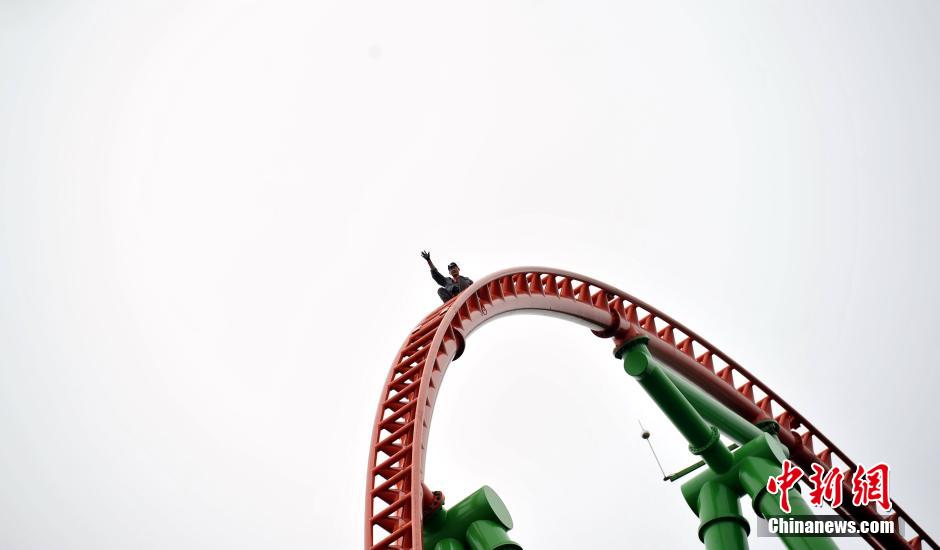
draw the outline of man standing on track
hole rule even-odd
[[[422,251],[421,255],[425,260],[430,268],[432,277],[435,282],[443,288],[438,288],[438,295],[444,303],[452,298],[471,285],[473,281],[467,277],[461,276],[459,267],[456,263],[452,262],[448,265],[448,270],[451,276],[450,278],[444,277],[437,269],[432,262],[429,251]]]

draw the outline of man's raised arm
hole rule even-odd
[[[447,285],[447,281],[445,277],[440,273],[434,265],[431,259],[429,251],[422,251],[421,254],[422,258],[424,258],[428,265],[431,271],[431,275],[434,281],[442,287]]]

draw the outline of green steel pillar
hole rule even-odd
[[[735,413],[706,393],[698,387],[667,367],[663,367],[664,372],[693,407],[701,414],[705,421],[713,425],[735,442],[742,445],[760,435],[763,431]]]
[[[771,517],[788,515],[780,509],[777,496],[769,494],[766,489],[766,484],[769,477],[780,475],[780,464],[786,457],[786,449],[773,435],[763,433],[733,452],[735,467],[722,475],[710,470],[705,471],[683,484],[681,488],[684,497],[689,506],[702,518],[701,495],[710,484],[718,482],[732,489],[737,496],[747,495],[751,498],[754,511],[758,517],[767,519]],[[829,537],[807,537],[790,535],[778,537],[789,550],[831,550],[837,548]],[[791,514],[812,516],[813,512],[796,490],[792,488],[788,493],[791,509]],[[705,534],[700,527],[700,537]],[[702,519],[701,527],[705,523]]]
[[[756,515],[761,518],[768,520],[773,517],[785,517],[789,515],[780,508],[778,497],[769,493],[766,489],[766,484],[769,477],[779,475],[780,465],[770,460],[760,457],[747,457],[739,462],[738,478],[742,487],[752,500],[753,507]],[[833,550],[837,548],[834,542],[828,537],[805,537],[793,535],[779,537],[786,547],[790,550]],[[815,515],[812,509],[795,489],[789,489],[788,496],[792,515],[807,516]]]
[[[697,512],[700,519],[699,537],[708,550],[729,549],[748,549],[747,536],[749,532],[749,526],[746,520],[741,514],[739,498],[734,489],[719,481],[710,481],[702,486],[697,499]]]
[[[730,473],[734,467],[734,459],[731,451],[721,444],[719,430],[706,423],[702,416],[652,357],[647,347],[648,337],[639,337],[626,343],[618,352],[623,354],[624,370],[638,381],[689,443],[690,452],[701,457],[710,469],[707,473],[721,475]],[[741,515],[739,500],[741,494],[721,478],[716,478],[705,483],[695,491],[695,499],[690,505],[700,518],[699,537],[708,550],[747,550],[748,521]]]
[[[437,542],[437,544],[432,548],[435,550],[465,550],[466,547],[458,540],[451,538],[443,539]]]
[[[521,546],[511,540],[506,532],[514,525],[508,510],[498,495],[489,486],[485,486],[448,509],[441,507],[423,520],[423,536],[424,550],[511,550],[522,550]]]
[[[623,353],[624,368],[628,374],[635,378],[663,411],[690,444],[690,452],[701,457],[709,467],[719,473],[723,473],[729,470],[733,464],[731,452],[721,443],[718,429],[707,424],[685,396],[681,392],[652,357],[647,347],[648,337],[639,337],[628,342],[618,351]]]
[[[766,491],[767,479],[780,474],[780,465],[788,456],[787,449],[773,436],[752,425],[691,383],[659,364],[652,357],[647,347],[648,337],[639,337],[628,342],[616,352],[618,357],[622,355],[626,372],[636,379],[688,441],[692,453],[700,456],[709,468],[682,485],[681,490],[687,503],[700,519],[699,537],[708,550],[721,549],[742,550],[747,548],[748,523],[741,513],[739,499],[746,494],[750,497],[756,514],[763,519],[787,515],[780,509],[777,498]],[[784,536],[780,539],[791,550],[832,550],[836,547],[830,538]],[[812,511],[796,490],[788,492],[793,515],[814,515]],[[743,445],[732,452],[720,442],[718,428]]]

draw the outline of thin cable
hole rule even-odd
[[[648,431],[643,427],[642,422],[638,420],[642,432],[642,436],[647,442],[657,464],[665,480],[667,477],[655,451],[651,443],[650,439],[650,435]]]

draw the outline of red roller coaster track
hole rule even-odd
[[[855,468],[855,463],[804,417],[756,377],[704,339],[660,311],[614,287],[571,272],[538,267],[509,269],[487,276],[429,314],[411,332],[393,362],[381,394],[372,434],[368,468],[365,516],[365,549],[422,549],[422,507],[432,498],[423,481],[428,434],[436,397],[449,363],[463,354],[466,336],[484,323],[504,313],[525,310],[557,314],[593,327],[596,336],[613,338],[618,343],[628,336],[644,334],[650,337],[649,349],[654,356],[753,424],[773,419],[780,425],[779,440],[790,449],[791,459],[809,472],[811,463]],[[891,515],[885,518],[874,507],[855,507],[849,502],[836,510],[841,516],[853,519],[885,519],[901,522],[912,537],[909,541],[898,535],[868,535],[867,540],[874,548],[921,548],[922,542],[936,548],[936,544],[895,501]]]

